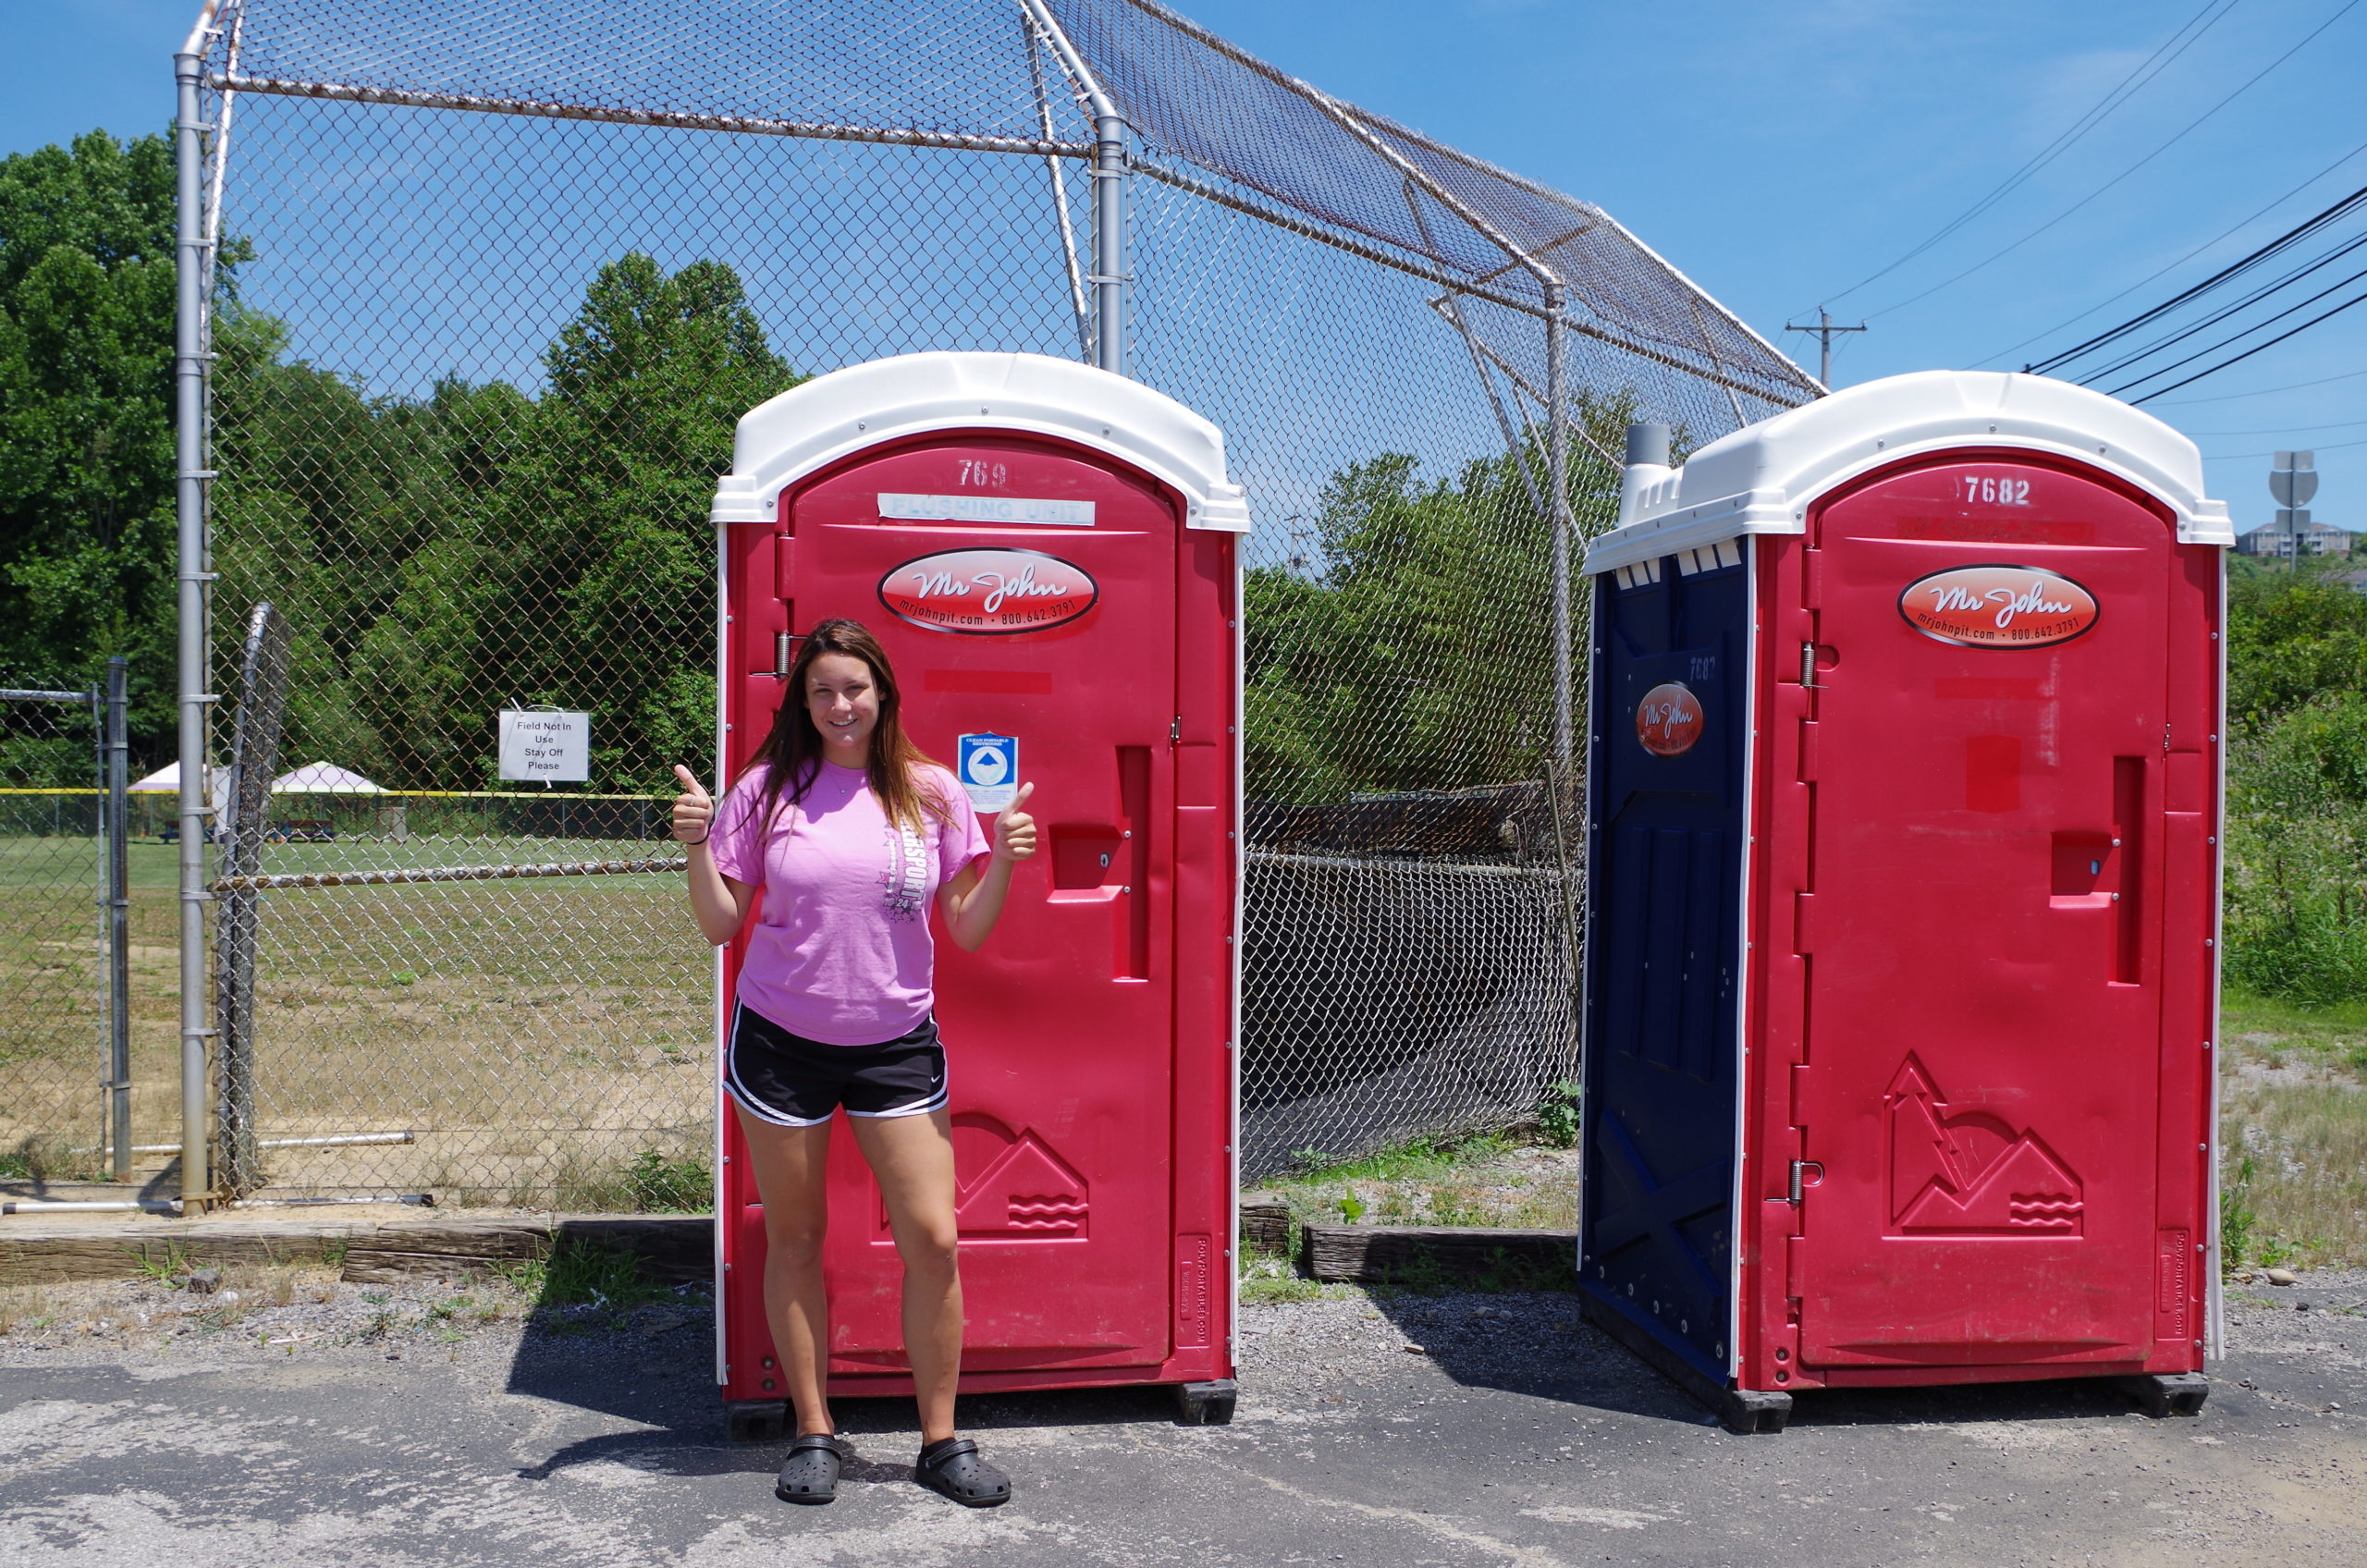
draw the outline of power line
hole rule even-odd
[[[2234,454],[2206,455],[2205,461],[2227,461],[2275,456],[2274,451],[2263,451]],[[2367,445],[2367,437],[2361,440],[2329,444],[2321,444],[2314,447],[2316,451],[2334,450]]]
[[[2076,359],[2222,287],[2315,230],[2367,202],[2367,187],[2268,246],[2154,308],[2074,348],[2030,368],[2042,374]],[[2088,382],[2110,375],[2203,331],[2367,245],[2367,234],[2361,234],[2264,284],[2182,329],[2154,340],[2083,376]]]
[[[2209,239],[2104,300],[2052,326],[1983,358],[1972,364],[1975,369],[2005,357],[2056,333],[2125,298],[2235,234],[2366,151],[2367,143],[2361,143],[2307,178]]]
[[[2312,305],[2344,288],[2367,277],[2367,269],[2362,269],[2271,315],[2240,328],[2217,342],[2183,358],[2144,373],[2119,386],[2109,390],[2114,397],[2228,347]],[[2082,385],[2091,385],[2122,368],[2117,366],[2082,377]]]
[[[2356,378],[2367,374],[2366,369],[2312,380],[2235,394],[2216,395],[2205,398],[2166,400],[2164,407],[2192,406],[2274,395]]]
[[[2150,322],[2230,282],[2295,246],[2367,201],[2367,184],[2309,216],[2247,255],[2241,256],[2192,287],[2074,346],[2038,361],[2030,370],[2044,373],[2125,336]]]
[[[2153,161],[2243,94],[2355,7],[2361,0],[2347,0],[2332,16],[2291,47],[2148,153],[2055,216],[1979,262],[1918,293],[1868,313],[1868,320],[1918,302],[1981,271],[2065,221]]]
[[[2288,339],[2360,303],[2367,301],[2367,292],[2362,292],[2277,337],[2244,351],[2184,379],[2143,397],[2130,399],[2133,403],[2140,405],[2168,391],[2175,390],[2204,378]],[[2130,383],[2110,394],[2116,396],[2120,390],[2127,390],[2140,383]],[[2152,379],[2150,375],[2139,380]],[[2153,374],[2165,374],[2156,371]]]
[[[2206,0],[2202,7],[2071,126],[1962,213],[1897,259],[1831,298],[1844,298],[1911,261],[1983,214],[2062,153],[2160,73],[2239,1]]]
[[[2241,436],[2263,435],[2295,435],[2332,429],[2352,428],[2367,424],[2367,420],[2356,420],[2327,424],[2296,427],[2285,426],[2237,431],[2182,431],[2190,438]]]

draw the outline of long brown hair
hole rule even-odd
[[[901,730],[900,692],[885,651],[869,629],[854,619],[840,618],[821,620],[805,635],[787,677],[784,696],[767,738],[741,777],[760,765],[768,769],[760,802],[760,818],[768,829],[784,796],[791,804],[801,803],[818,775],[826,750],[808,706],[807,680],[814,662],[826,654],[841,654],[860,659],[870,670],[877,698],[877,718],[871,739],[866,768],[868,785],[891,824],[918,833],[928,816],[950,826],[950,807],[933,788],[925,790],[915,779],[920,768],[936,766]]]

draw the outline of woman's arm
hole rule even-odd
[[[674,771],[686,789],[674,802],[672,829],[675,838],[688,846],[688,886],[694,916],[701,932],[713,946],[730,942],[738,933],[752,901],[754,888],[724,876],[715,864],[708,840],[713,826],[714,802],[687,768],[676,765]]]
[[[1036,853],[1036,825],[1022,808],[1032,792],[1033,784],[1022,784],[1012,801],[996,818],[992,850],[982,874],[975,860],[940,888],[939,899],[950,937],[965,951],[976,951],[991,933],[1002,911],[1016,864]]]

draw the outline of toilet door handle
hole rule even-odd
[[[1796,1207],[1802,1203],[1804,1188],[1821,1184],[1824,1175],[1824,1168],[1818,1162],[1795,1159],[1789,1165],[1788,1202]],[[1805,1171],[1814,1171],[1814,1180],[1804,1181]]]

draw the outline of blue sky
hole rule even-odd
[[[2012,367],[2152,303],[2367,180],[2367,125],[2357,80],[2367,48],[2367,6],[2355,0],[2238,0],[2186,53],[2016,191],[1913,261],[1851,291],[1970,207],[2086,113],[2202,6],[2202,0],[1993,0],[1978,6],[1931,0],[1665,0],[1653,6],[1538,0],[1187,0],[1185,14],[1317,85],[1603,206],[1709,290],[1814,369],[1814,343],[1780,330],[1830,300],[1837,318],[1874,329],[1841,341],[1837,382],[1947,364]],[[2312,446],[2325,478],[2316,513],[2340,525],[2367,521],[2367,307],[2147,407],[2195,436],[2241,526],[2267,520],[2266,451]],[[120,133],[163,129],[171,113],[170,55],[195,14],[192,0],[50,0],[11,9],[19,68],[0,105],[0,150],[26,150],[100,125]]]

